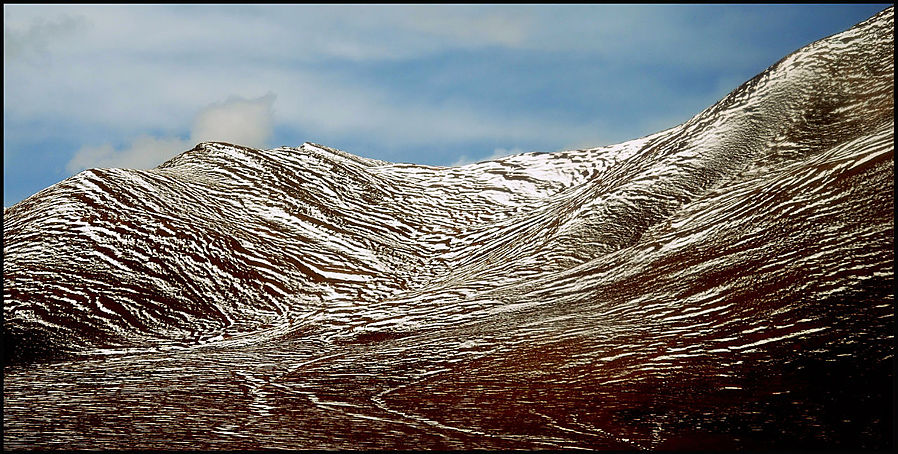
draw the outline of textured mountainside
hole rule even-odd
[[[4,211],[4,340],[9,361],[4,382],[4,447],[285,448],[466,448],[889,447],[893,444],[894,290],[894,72],[893,7],[852,28],[794,52],[682,125],[631,142],[593,149],[526,154],[454,168],[386,163],[318,145],[260,150],[222,143],[204,143],[152,170],[92,169],[65,180]]]

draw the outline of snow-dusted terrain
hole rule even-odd
[[[893,439],[892,386],[894,359],[894,74],[893,7],[854,27],[796,51],[680,126],[622,144],[591,149],[526,154],[452,168],[381,162],[316,144],[260,150],[222,143],[204,143],[152,170],[92,169],[78,174],[4,210],[4,338],[9,364],[4,371],[4,447],[117,448],[699,448],[890,447]]]

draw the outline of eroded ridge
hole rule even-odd
[[[205,431],[201,445],[210,448],[519,448],[572,447],[639,449],[715,446],[727,448],[888,447],[892,441],[891,396],[894,308],[894,74],[893,7],[864,22],[794,52],[682,125],[640,139],[600,148],[525,154],[451,168],[377,162],[318,144],[260,150],[225,143],[205,142],[152,170],[91,169],[44,190],[4,211],[4,340],[18,368],[8,369],[4,391],[4,447],[149,447],[197,446],[189,430]],[[76,424],[75,407],[98,416],[93,425]],[[63,429],[39,436],[47,421],[63,421]],[[133,427],[129,436],[113,430],[122,418]],[[149,421],[151,413],[170,419]]]

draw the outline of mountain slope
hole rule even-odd
[[[794,52],[682,125],[631,142],[593,149],[524,154],[452,169],[368,160],[317,144],[259,150],[221,143],[204,143],[152,170],[92,169],[59,183],[4,211],[4,339],[16,368],[6,370],[3,447],[50,446],[54,436],[34,434],[50,420],[65,422],[55,437],[68,447],[93,447],[324,448],[368,447],[527,448],[572,446],[615,449],[715,446],[734,448],[887,447],[892,441],[891,389],[894,333],[894,74],[893,7],[858,25]],[[94,377],[102,370],[102,390],[63,377]],[[123,420],[134,429],[127,435],[115,430]],[[94,416],[86,426],[73,408]],[[172,423],[147,420],[161,413]]]

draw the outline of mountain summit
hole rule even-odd
[[[387,163],[316,144],[261,150],[224,143],[203,143],[152,170],[92,169],[80,173],[4,210],[4,342],[6,346],[4,447],[115,448],[524,448],[888,448],[892,442],[892,374],[894,358],[894,46],[893,6],[864,22],[792,53],[682,125],[636,140],[599,148],[518,155],[452,168]]]

